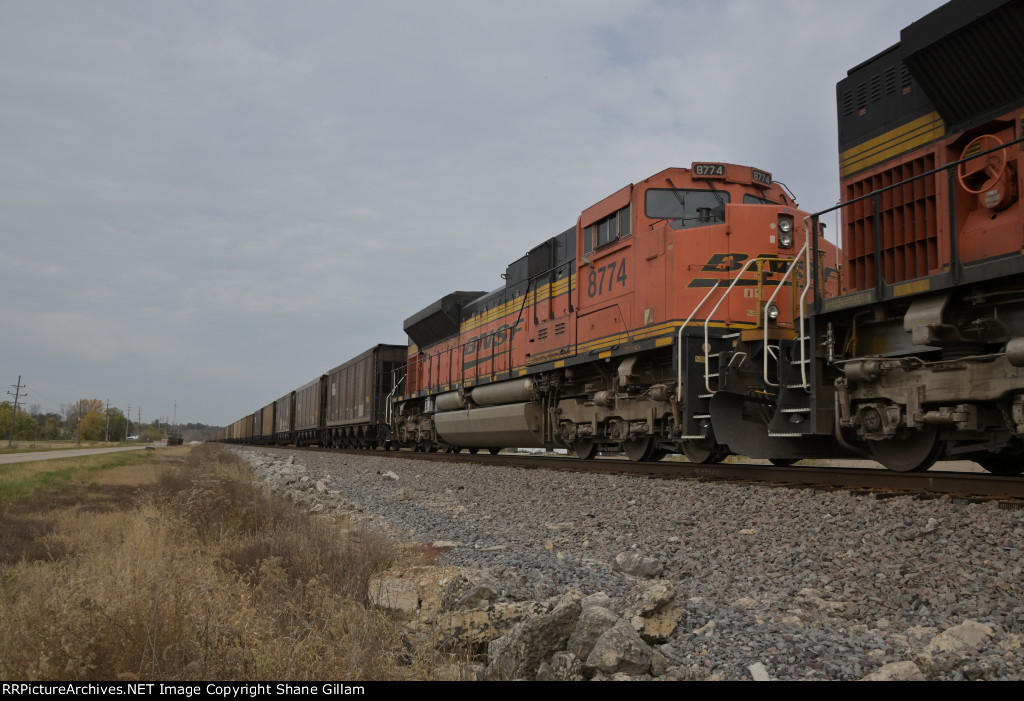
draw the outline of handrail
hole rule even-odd
[[[677,401],[682,401],[683,384],[682,380],[683,374],[683,359],[682,344],[683,332],[694,316],[721,283],[719,279],[701,301],[693,310],[690,315],[678,329],[677,338],[678,355],[677,374]]]
[[[807,240],[813,240],[816,244],[818,235],[817,219],[815,219],[814,231],[805,235],[805,248],[808,248],[805,260],[805,285],[800,297],[799,308],[799,333],[798,340],[801,350],[801,370],[802,388],[806,390],[810,387],[807,375],[808,362],[806,336],[806,322],[807,296],[812,290],[816,290],[819,282],[816,269],[812,266],[812,262],[819,264],[820,260],[812,260],[812,250],[817,254],[817,245],[812,248],[807,246]],[[809,216],[804,218],[805,226],[805,232],[809,232],[808,221],[811,217]],[[821,280],[822,288],[820,293],[823,297],[826,293],[824,286],[825,280]]]
[[[397,368],[392,371],[392,381],[394,386],[387,396],[385,419],[388,425],[391,425],[392,421],[392,398],[397,391],[400,385],[408,375],[408,372],[395,382],[394,378],[398,370]]]
[[[765,350],[768,346],[769,309],[789,278],[796,268],[796,263],[800,257],[809,255],[808,243],[805,238],[804,244],[794,257],[772,295],[764,304],[763,319],[764,342]],[[768,373],[768,353],[765,351],[763,363],[763,379],[766,384],[772,386],[778,386],[778,384],[769,380]],[[800,308],[801,336],[803,331],[803,296],[801,296]],[[808,267],[805,273],[809,270],[809,260],[804,264]],[[807,290],[807,284],[805,284],[804,295]],[[806,275],[809,281],[810,276]],[[806,378],[804,378],[805,383],[806,387]]]
[[[764,304],[763,330],[764,334],[764,345],[767,350],[769,324],[768,309],[795,271],[797,262],[803,256],[805,260],[805,271],[810,271],[809,248],[807,240],[793,258],[771,258],[763,257],[748,259],[736,274],[730,284],[709,314],[708,319],[712,319],[719,308],[752,265],[756,265],[759,274],[764,264],[780,260],[789,263],[786,271],[770,297]],[[682,347],[683,331],[696,313],[705,303],[723,281],[719,280],[694,309],[677,333],[677,342],[679,349],[677,376],[681,379],[683,374]],[[716,392],[710,386],[710,365],[708,357],[710,346],[709,326],[705,321],[704,328],[704,371],[705,387],[710,394]],[[811,289],[811,276],[807,273],[799,305],[800,334],[802,338],[805,328],[805,309],[806,297]],[[763,371],[766,384],[773,386],[779,386],[768,379],[768,354],[765,350]],[[803,386],[807,386],[805,363],[801,361]],[[676,396],[681,402],[682,396],[682,382],[680,381]],[[805,360],[806,348],[801,344],[801,360]]]
[[[734,279],[710,313],[709,318],[713,318],[718,309],[739,281],[743,275],[752,264],[765,262],[769,259],[759,258],[750,258],[736,274]],[[709,337],[709,326],[705,322],[704,331],[705,371],[705,387],[710,394],[716,392],[710,388],[710,382],[709,365],[707,353],[710,348]]]

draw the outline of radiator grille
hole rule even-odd
[[[877,274],[882,274],[883,281],[892,284],[920,277],[936,271],[939,266],[935,176],[910,182],[881,194],[879,203],[881,258],[882,270],[876,272],[872,199],[868,199],[845,208],[845,253],[847,257],[846,277],[850,292],[874,288]],[[893,165],[887,169],[846,184],[845,199],[849,201],[924,173],[935,168],[935,154],[929,153],[909,161]]]

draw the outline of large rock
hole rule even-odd
[[[616,609],[625,620],[629,621],[644,641],[654,644],[666,642],[683,617],[675,598],[675,587],[669,580],[656,580],[639,584],[624,596]]]
[[[506,568],[492,568],[490,569],[464,569],[454,575],[445,589],[441,601],[441,611],[452,611],[474,609],[485,609],[489,604],[502,600],[522,601],[531,598],[532,591],[528,589],[528,578]]]
[[[585,663],[586,667],[609,675],[620,673],[633,676],[645,674],[650,670],[653,653],[652,648],[643,641],[632,625],[620,618],[615,624],[599,637]]]
[[[633,550],[617,554],[611,564],[613,569],[636,577],[647,578],[657,577],[663,571],[664,566],[660,560],[645,556]]]
[[[574,630],[568,641],[566,650],[581,659],[586,659],[592,651],[598,639],[619,620],[619,616],[613,611],[602,606],[595,606],[584,607]]]
[[[451,566],[422,566],[387,571],[373,575],[369,581],[368,594],[372,604],[383,609],[399,619],[426,624],[434,622],[441,607],[443,594],[460,570]]]
[[[991,626],[972,620],[966,620],[962,624],[950,628],[934,637],[922,652],[930,654],[938,654],[954,652],[973,651],[980,647],[993,637],[995,632]]]
[[[542,662],[535,678],[539,681],[585,681],[586,679],[582,671],[583,665],[579,658],[569,652],[555,652],[550,662]]]
[[[462,570],[453,576],[441,597],[440,610],[445,612],[472,609],[485,609],[500,597],[501,586],[487,570]]]
[[[419,588],[414,582],[398,577],[388,577],[378,576],[371,579],[368,588],[368,594],[371,604],[387,612],[394,617],[403,620],[410,621],[416,618],[420,610]]]
[[[480,609],[457,611],[440,612],[431,628],[453,649],[466,649],[483,652],[490,642],[507,634],[519,623],[531,617],[544,614],[548,608],[543,602],[507,602],[493,604],[485,610]]]
[[[994,629],[986,624],[967,619],[964,623],[950,628],[935,636],[915,658],[915,662],[931,676],[956,669],[971,659],[995,634]]]
[[[369,582],[368,595],[372,604],[386,611],[395,618],[417,626],[421,631],[428,628],[440,635],[447,647],[480,650],[492,640],[508,633],[517,624],[532,616],[547,613],[551,608],[551,602],[526,602],[498,601],[512,583],[522,587],[522,579],[502,569],[494,571],[473,569],[468,570],[450,566],[420,566],[388,571],[374,575]]]
[[[564,651],[580,615],[582,596],[580,592],[571,589],[549,612],[528,618],[514,626],[509,633],[494,640],[488,646],[489,663],[484,677],[490,680],[534,679],[542,662],[556,652]]]
[[[597,592],[584,598],[581,604],[582,609],[585,610],[592,606],[599,606],[614,610],[614,600],[604,592]]]
[[[862,679],[865,681],[924,681],[926,678],[918,666],[910,661],[901,661],[887,664]]]

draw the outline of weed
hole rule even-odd
[[[228,452],[202,447],[186,457],[162,458],[141,462],[111,458],[109,462],[24,472],[14,483],[32,483],[17,500],[0,501],[0,677],[9,680],[133,680],[270,679],[293,678],[350,680],[451,678],[450,660],[428,644],[411,645],[394,622],[366,604],[367,582],[372,574],[406,556],[402,549],[374,534],[347,530],[340,524],[306,515],[253,480],[246,466]],[[40,473],[62,473],[40,481]]]

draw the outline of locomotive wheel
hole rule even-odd
[[[488,451],[490,455],[497,455],[501,452],[501,448],[497,448],[491,447],[493,448],[488,448]]]
[[[468,449],[469,453],[474,455],[478,453],[480,448],[476,447],[472,447]]]
[[[869,449],[874,459],[888,469],[899,472],[920,472],[928,470],[936,461],[944,449],[944,444],[939,439],[938,427],[933,425],[925,429],[912,431],[904,438],[869,442]]]
[[[780,467],[787,467],[792,465],[799,461],[798,459],[790,458],[770,458],[769,461],[772,465]]]
[[[690,462],[702,464],[713,464],[720,463],[728,454],[727,449],[715,443],[713,438],[704,438],[706,439],[682,441],[683,452]]]
[[[586,437],[584,438],[577,438],[573,443],[573,449],[579,459],[584,460],[589,460],[595,458],[597,451],[597,444],[592,437]]]
[[[647,436],[627,440],[622,443],[622,448],[627,457],[630,461],[646,461],[650,460],[656,446],[656,442],[653,436]]]

